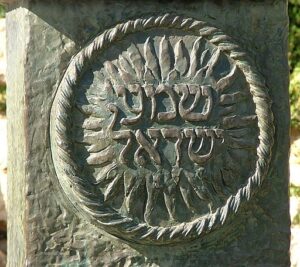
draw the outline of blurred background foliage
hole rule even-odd
[[[300,0],[289,0],[289,16],[290,20],[289,33],[289,60],[291,76],[290,79],[291,79],[289,91],[290,95],[291,111],[291,118],[292,128],[300,130]]]
[[[0,5],[0,18],[6,17],[5,16],[5,11],[4,6]]]
[[[289,61],[291,77],[290,88],[289,88],[291,108],[291,118],[292,128],[300,130],[300,0],[289,0],[289,16],[290,20],[289,33]],[[5,104],[5,86],[0,85],[0,112],[5,112],[6,105]],[[3,18],[5,16],[5,12],[4,7],[0,5],[0,18]]]
[[[300,0],[289,0],[289,12],[290,24],[289,45],[289,54],[290,66],[292,70],[296,68],[298,64],[299,67],[300,65]]]
[[[5,85],[1,85],[0,83],[0,116],[1,114],[1,113],[5,113],[6,107],[6,87]]]

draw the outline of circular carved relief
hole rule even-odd
[[[162,244],[191,240],[211,231],[224,223],[229,214],[236,213],[241,203],[248,200],[261,183],[267,172],[274,135],[272,114],[270,108],[271,103],[264,82],[244,52],[225,34],[203,22],[166,14],[168,15],[129,21],[106,31],[97,37],[73,58],[64,76],[56,94],[52,109],[50,130],[52,155],[57,176],[64,192],[80,213],[96,225],[117,236],[127,240],[141,243]]]

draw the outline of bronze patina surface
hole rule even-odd
[[[8,5],[7,19],[8,39],[8,98],[10,175],[9,184],[9,266],[154,266],[289,266],[288,172],[289,124],[287,45],[287,1],[188,1],[157,2],[131,1],[17,1]]]

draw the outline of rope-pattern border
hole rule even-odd
[[[268,170],[274,138],[273,115],[271,109],[271,101],[264,81],[260,74],[256,71],[254,65],[244,52],[226,35],[216,28],[208,25],[204,22],[168,14],[161,16],[133,20],[119,24],[113,28],[105,31],[95,39],[72,59],[59,87],[54,101],[51,113],[51,147],[55,167],[59,181],[64,191],[77,210],[94,224],[104,229],[108,232],[120,238],[137,243],[150,244],[160,244],[175,243],[194,239],[210,231],[223,224],[230,214],[236,213],[242,202],[248,201],[261,184]],[[154,28],[170,28],[187,31],[205,38],[209,42],[215,45],[235,61],[237,65],[243,72],[250,87],[250,91],[252,95],[258,120],[259,134],[259,144],[257,148],[257,158],[255,174],[248,178],[247,184],[240,188],[235,195],[229,197],[225,205],[216,209],[214,213],[198,218],[191,222],[183,223],[169,227],[150,226],[144,223],[140,224],[132,219],[122,216],[99,201],[99,197],[88,182],[77,175],[78,168],[72,157],[72,143],[68,137],[71,124],[69,115],[72,109],[74,94],[80,75],[93,58],[112,43],[123,38],[130,33],[142,32]]]

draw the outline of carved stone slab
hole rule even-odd
[[[246,54],[226,34],[202,21],[166,14],[161,16],[130,20],[105,31],[74,57],[63,78],[54,101],[51,116],[51,149],[57,176],[66,195],[93,223],[125,239],[151,244],[181,242],[198,237],[224,224],[229,214],[237,212],[241,203],[248,200],[265,177],[270,159],[274,130],[271,102],[264,82]],[[240,158],[240,165],[234,164]]]
[[[24,216],[24,220],[11,224],[13,234],[21,223],[24,227],[23,248],[18,259],[10,259],[10,266],[20,266],[26,261],[31,266],[59,265],[92,266],[232,266],[288,266],[289,231],[287,183],[288,117],[286,39],[287,14],[285,2],[212,3],[204,1],[200,3],[147,3],[83,3],[75,8],[68,2],[33,3],[29,1],[20,9],[13,9],[8,15],[8,30],[19,26],[19,33],[29,37],[29,41],[17,49],[24,52],[24,71],[26,79],[24,135],[27,144],[23,158],[28,162],[24,170],[25,176],[18,174],[24,187],[21,191],[23,209],[18,209],[15,216]],[[21,89],[9,98],[11,104],[21,93]],[[16,249],[12,234],[10,240],[10,249]],[[14,109],[12,105],[8,113],[12,116]],[[273,16],[264,14],[265,7]],[[67,11],[59,20],[61,10]],[[16,23],[16,17],[22,17],[21,22]],[[12,34],[8,39],[12,46],[13,39]],[[255,30],[253,25],[264,25]],[[17,126],[11,121],[12,129]]]

